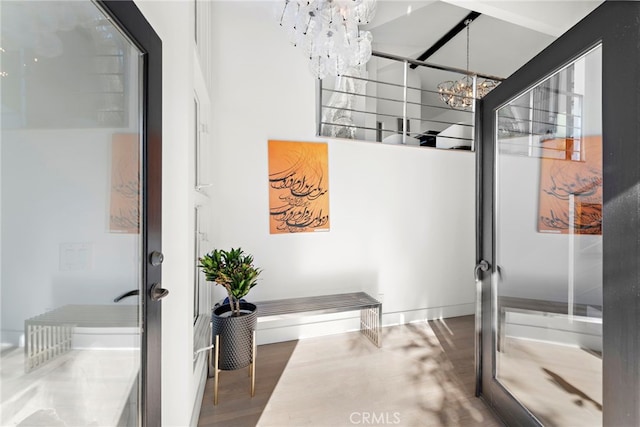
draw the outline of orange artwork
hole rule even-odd
[[[111,232],[122,233],[139,233],[140,211],[139,138],[139,134],[114,134],[112,138],[111,190],[110,199],[110,217],[109,226]]]
[[[572,223],[573,234],[587,234],[598,235],[602,234],[602,136],[592,136],[592,137],[556,139],[544,142],[543,154],[541,164],[538,228],[539,232],[568,234]]]
[[[328,231],[330,226],[329,217],[328,166],[328,148],[326,143],[301,142],[268,140],[269,180],[270,234],[276,234],[320,231]]]

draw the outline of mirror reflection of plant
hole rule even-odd
[[[257,279],[262,270],[253,266],[253,255],[245,254],[241,248],[232,249],[228,251],[216,249],[200,258],[198,267],[200,267],[205,275],[207,281],[210,281],[222,286],[226,289],[229,298],[229,302],[232,309],[232,315],[236,316],[240,316],[240,299],[247,295],[251,289],[257,284]]]

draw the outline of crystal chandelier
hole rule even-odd
[[[466,110],[471,109],[475,98],[480,99],[497,86],[497,82],[490,80],[485,80],[475,85],[475,95],[474,92],[474,79],[469,72],[469,27],[472,20],[465,21],[467,35],[466,54],[466,65],[467,75],[456,81],[444,81],[437,86],[440,98],[444,102],[453,109]]]
[[[279,17],[280,24],[287,32],[290,40],[294,46],[301,46],[309,58],[311,71],[317,78],[322,79],[328,75],[338,76],[343,74],[351,68],[364,65],[370,59],[372,51],[371,45],[372,37],[369,31],[360,31],[358,26],[369,23],[375,14],[375,0],[284,0],[284,6]]]

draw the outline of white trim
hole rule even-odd
[[[358,311],[335,314],[300,315],[289,315],[274,319],[268,318],[258,319],[257,336],[258,345],[315,337],[355,331],[360,329],[360,316]],[[390,326],[475,314],[475,304],[471,302],[462,304],[423,308],[405,311],[383,313],[382,320],[382,327]]]
[[[207,378],[207,352],[202,352],[198,358],[199,359],[195,370],[194,371],[194,379],[199,378],[196,391],[193,409],[190,422],[190,427],[197,427],[199,419],[206,384]]]

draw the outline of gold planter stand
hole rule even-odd
[[[213,368],[214,376],[214,405],[218,404],[219,375],[222,370],[219,369],[220,341],[220,335],[215,335],[214,354],[214,364]],[[254,330],[252,334],[252,342],[251,361],[249,365],[250,389],[250,394],[253,398],[255,394],[255,373],[256,369],[255,365],[256,361],[256,331]]]

